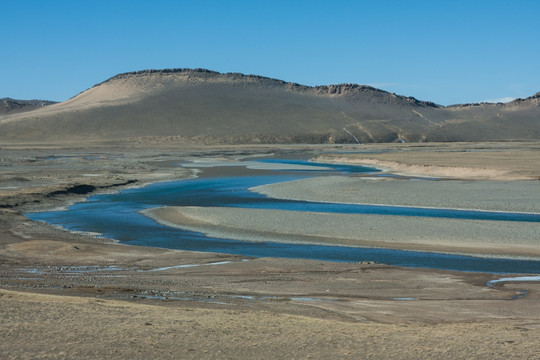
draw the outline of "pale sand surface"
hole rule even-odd
[[[207,234],[213,237],[229,238],[250,241],[270,241],[290,243],[314,243],[331,245],[368,246],[456,252],[460,253],[503,254],[515,256],[540,257],[540,244],[537,237],[540,232],[540,224],[502,221],[484,221],[356,214],[340,214],[274,210],[210,207],[163,207],[165,208],[150,209],[143,212],[165,225],[178,227]]]
[[[441,180],[441,181],[371,177],[356,177],[332,176],[312,178],[253,187],[250,190],[276,198],[327,202],[426,207],[484,210],[506,212],[523,212],[540,213],[540,181]]]
[[[484,284],[498,275],[397,268],[373,264],[352,264],[290,259],[251,259],[239,256],[137,247],[114,244],[108,240],[68,232],[30,221],[20,214],[24,210],[58,207],[83,198],[84,194],[55,194],[76,185],[89,184],[97,187],[94,193],[158,181],[193,176],[190,171],[177,167],[178,162],[198,158],[238,160],[246,156],[307,152],[306,157],[336,151],[387,151],[391,154],[414,149],[418,154],[443,151],[461,152],[472,147],[504,149],[498,155],[502,157],[524,148],[535,149],[536,144],[458,144],[339,146],[228,147],[214,148],[157,144],[155,148],[125,144],[103,143],[98,145],[9,146],[0,149],[0,241],[0,356],[7,359],[66,358],[118,359],[179,358],[335,358],[410,359],[426,358],[449,359],[534,359],[540,351],[540,284],[536,282],[498,283],[491,289]],[[511,166],[525,167],[530,158],[518,156]],[[527,290],[527,295],[516,300],[511,299]],[[413,298],[418,300],[400,301],[395,298]],[[138,180],[135,184],[122,185],[130,180]],[[490,166],[499,166],[494,159]]]
[[[397,173],[413,175],[473,179],[510,180],[540,180],[540,143],[518,143],[487,143],[479,144],[469,143],[415,144],[403,144],[389,148],[381,147],[370,148],[366,146],[360,146],[349,153],[324,154],[314,157],[316,161],[372,165],[371,166],[387,168]]]

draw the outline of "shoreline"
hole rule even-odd
[[[324,162],[337,163],[353,164],[369,166],[374,166],[396,175],[422,177],[446,178],[451,179],[488,180],[512,181],[517,180],[538,180],[534,177],[513,175],[506,172],[486,169],[479,169],[463,167],[451,167],[411,164],[407,164],[396,161],[385,161],[366,158],[352,159],[345,157],[330,157],[320,156],[313,159],[317,162],[320,161]]]
[[[383,152],[364,153],[360,151],[345,153],[319,154],[312,159],[331,163],[338,162],[381,167],[398,174],[448,178],[504,181],[523,180],[540,180],[540,169],[537,165],[540,161],[540,149],[538,142],[518,143],[485,143],[481,144],[469,143],[425,143],[397,145]]]

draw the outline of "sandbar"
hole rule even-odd
[[[378,215],[321,213],[314,212],[214,207],[162,207],[144,210],[143,213],[166,225],[204,233],[213,237],[237,239],[247,241],[271,241],[275,242],[356,246],[366,246],[413,250],[423,250],[490,255],[503,255],[540,258],[540,245],[537,238],[540,228],[539,223],[449,219]]]
[[[253,187],[249,190],[274,198],[339,203],[385,205],[438,208],[467,209],[506,212],[540,213],[540,181],[534,181],[444,180],[437,181],[416,179],[383,177],[359,177],[332,176],[328,177],[318,177]]]

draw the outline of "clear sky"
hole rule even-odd
[[[221,72],[237,72],[260,75],[308,85],[347,83],[367,84],[392,92],[445,105],[531,96],[540,90],[540,0],[391,0],[349,1],[287,0],[214,1],[62,0],[0,0],[0,98],[65,100],[90,87],[119,73],[147,69],[176,68],[205,68]]]

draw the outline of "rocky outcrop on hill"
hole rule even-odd
[[[505,105],[508,106],[531,106],[540,107],[540,92],[538,92],[532,96],[528,97],[524,99],[517,99],[510,102]]]

